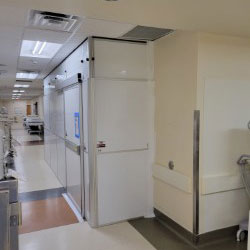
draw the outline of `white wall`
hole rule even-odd
[[[201,109],[201,157],[200,161],[201,169],[201,188],[202,192],[201,199],[200,222],[201,233],[236,225],[243,219],[247,218],[249,206],[248,201],[239,174],[239,168],[236,163],[239,156],[245,153],[250,154],[250,132],[247,128],[247,123],[250,119],[250,103],[249,99],[250,87],[250,40],[233,37],[218,36],[207,34],[200,34],[199,41],[198,89],[197,90],[197,109]]]
[[[176,32],[155,42],[155,68],[156,90],[156,150],[154,174],[154,203],[155,207],[172,219],[188,230],[192,231],[193,206],[192,199],[192,180],[193,158],[193,113],[196,106],[197,63],[198,55],[198,38],[197,34],[186,32]],[[174,161],[175,165],[175,169],[170,172],[168,166],[168,161]]]
[[[239,224],[242,219],[247,218],[249,208],[248,199],[244,190],[236,161],[241,154],[250,153],[250,133],[247,129],[247,123],[250,119],[250,100],[249,96],[250,90],[250,40],[236,37],[228,37],[209,34],[196,34],[179,31],[155,42],[156,106],[156,151],[154,173],[154,195],[155,207],[187,229],[192,231],[192,194],[193,144],[193,109],[201,110],[200,175],[200,233],[203,233]],[[174,161],[175,167],[174,171],[170,171],[167,166],[170,160]]]
[[[2,100],[2,106],[6,107],[10,116],[16,117],[16,118],[18,122],[22,122],[23,121],[23,117],[26,116],[26,109],[27,101],[25,100]]]

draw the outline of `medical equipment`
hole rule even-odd
[[[14,167],[14,160],[15,150],[12,143],[12,139],[11,126],[14,120],[8,116],[7,108],[1,108],[0,111],[0,209],[0,216],[1,220],[0,227],[0,243],[1,249],[12,250],[18,250],[18,228],[21,223],[21,211],[20,204],[18,201],[18,180],[12,177],[8,170]]]
[[[15,149],[13,145],[12,139],[11,126],[13,124],[14,120],[8,116],[8,113],[6,108],[1,108],[0,111],[0,180],[6,178],[8,173],[8,169],[14,169],[14,161]]]
[[[242,155],[237,162],[237,163],[240,167],[240,169],[242,180],[246,190],[247,194],[250,200],[250,155]],[[237,232],[237,241],[239,242],[244,240],[246,236],[246,233],[244,232],[248,231],[248,227],[249,221],[247,218],[246,220],[242,221],[239,226],[239,230]]]
[[[250,200],[250,155],[244,154],[242,155],[241,155],[237,162],[237,163],[239,166],[243,184],[244,184],[247,194]],[[246,231],[248,231],[248,227],[249,221],[247,218],[246,220],[242,221],[239,226],[239,229],[236,236],[238,242],[243,241],[246,237]],[[248,128],[250,131],[250,120],[248,123]]]
[[[28,116],[24,118],[24,126],[29,130],[27,131],[31,134],[32,133],[37,133],[41,134],[43,131],[43,126],[44,122],[37,116]]]

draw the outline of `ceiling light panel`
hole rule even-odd
[[[38,75],[38,73],[30,72],[19,72],[16,74],[16,78],[19,79],[36,79]]]
[[[24,84],[24,85],[19,84],[15,84],[14,87],[17,88],[29,88],[31,86],[29,85]]]
[[[37,41],[23,40],[21,50],[20,56],[22,57],[26,57],[39,58],[49,59],[53,58],[58,51],[62,46],[62,44],[46,42],[47,41]]]
[[[13,93],[24,93],[26,91],[22,90],[13,90]]]

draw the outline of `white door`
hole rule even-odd
[[[103,225],[146,215],[146,209],[147,169],[147,161],[149,136],[148,107],[148,87],[147,82],[139,81],[105,80],[99,80],[95,79],[95,110],[96,120],[97,152],[97,175],[98,183],[97,187],[98,191],[98,221],[99,225]]]
[[[81,184],[82,180],[81,175],[82,172],[81,167],[81,158],[79,153],[75,149],[79,148],[80,142],[80,99],[79,101],[80,95],[80,85],[76,85],[72,87],[65,90],[64,89],[65,111],[65,132],[66,144],[66,155],[67,177],[67,192],[70,197],[77,207],[81,213],[82,207],[82,188]]]

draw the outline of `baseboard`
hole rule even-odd
[[[170,230],[190,244],[194,246],[203,245],[208,244],[221,239],[236,237],[236,233],[238,229],[239,226],[234,226],[218,230],[213,231],[206,233],[198,235],[194,235],[193,233],[184,228],[180,225],[164,214],[155,208],[154,210],[156,217],[156,219],[160,222]]]
[[[154,208],[154,212],[157,220],[162,224],[172,231],[184,240],[188,242],[189,243],[194,243],[197,241],[196,237],[194,237],[193,233],[192,233],[183,227],[181,226],[173,220],[158,210]]]
[[[231,238],[236,239],[236,235],[238,228],[239,230],[239,225],[234,225],[236,226],[233,226],[217,230],[206,233],[199,235],[199,244],[206,244],[211,242],[212,241],[220,240],[226,238]]]

